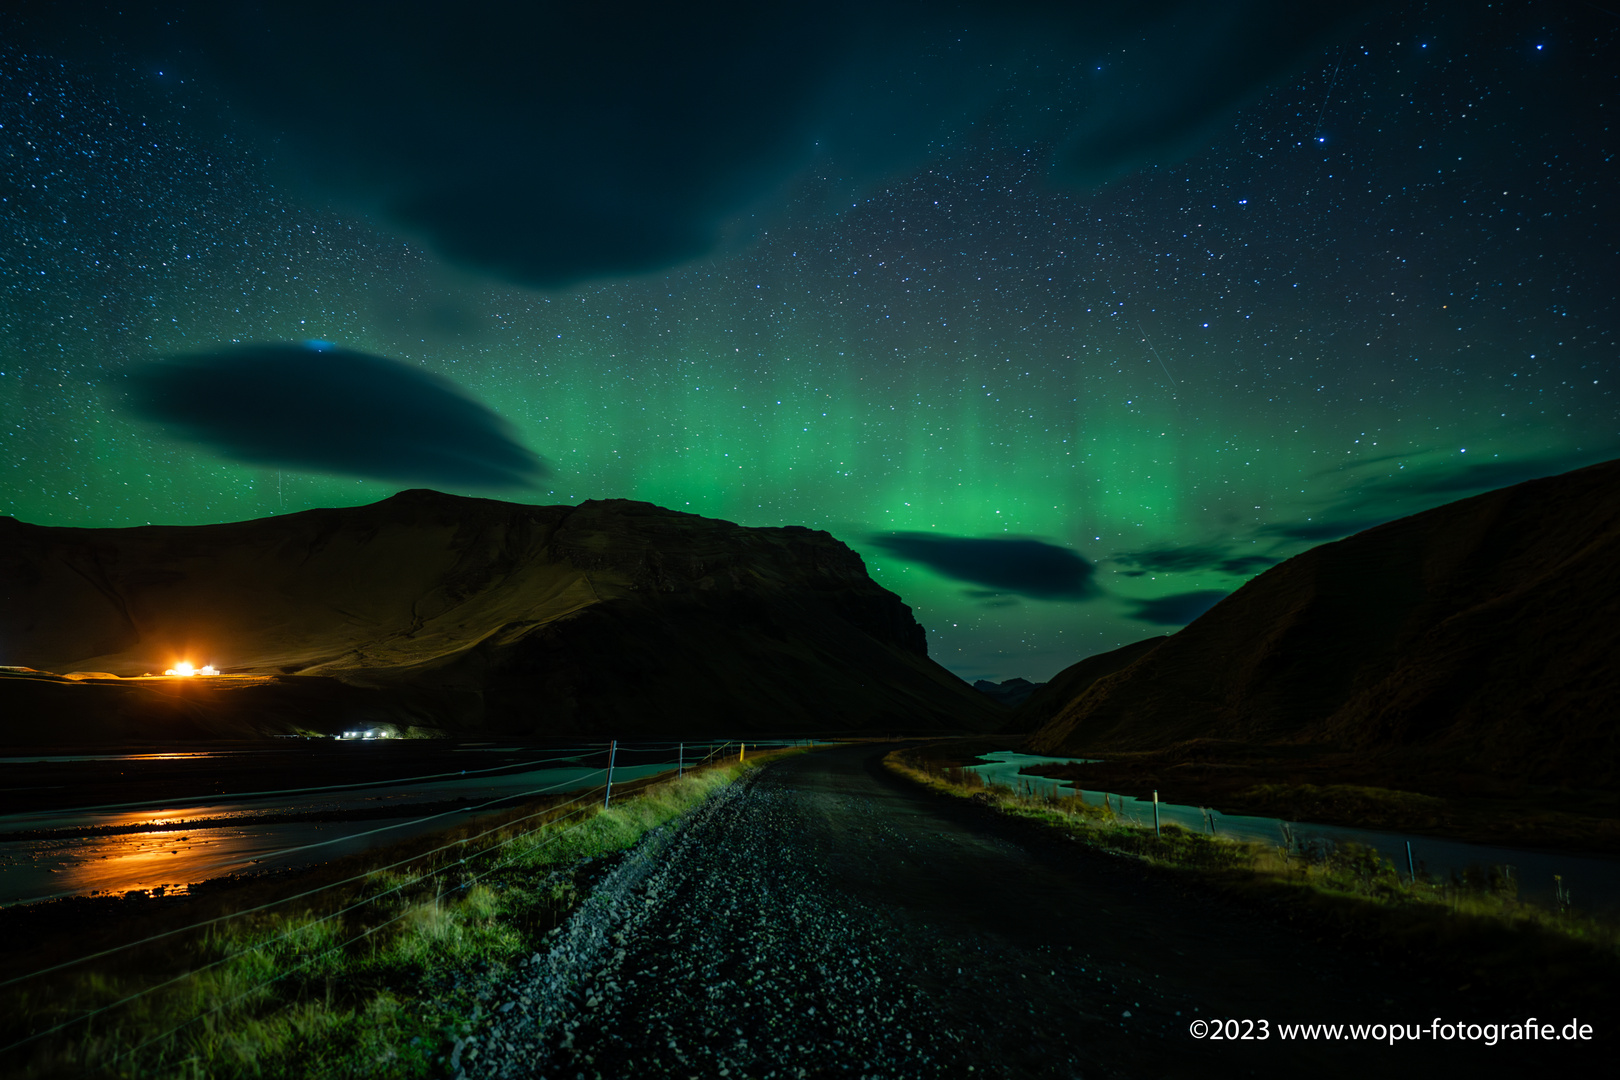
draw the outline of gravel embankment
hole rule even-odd
[[[601,882],[545,953],[503,988],[486,1033],[464,1045],[456,1066],[480,1077],[682,1075],[709,1077],[806,1077],[845,1071],[919,1077],[959,1074],[961,1032],[949,1030],[922,992],[896,972],[881,913],[830,895],[824,867],[805,857],[793,790],[747,783],[723,790],[682,826],[649,837]]]
[[[604,878],[543,951],[490,990],[476,1033],[456,1046],[449,1075],[473,1078],[747,1078],[1001,1076],[1066,1078],[1277,1075],[1280,1069],[1332,1076],[1427,1060],[1424,1048],[1198,1042],[1186,1033],[1195,1017],[1425,1020],[1435,1009],[1391,988],[1387,976],[1292,933],[1164,888],[1132,866],[1068,851],[1031,850],[967,807],[962,814],[878,771],[873,748],[851,747],[785,760],[721,792],[679,824],[651,834]]]

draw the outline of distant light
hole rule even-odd
[[[1540,44],[1536,44],[1536,50],[1540,51],[1544,49],[1544,45]]]
[[[207,676],[214,676],[219,674],[219,670],[210,664],[205,665],[200,669],[195,668],[189,661],[182,661],[172,668],[166,669],[164,673],[166,676],[185,677],[194,677],[198,675]]]
[[[1325,136],[1318,136],[1316,140],[1320,143],[1325,143]]]

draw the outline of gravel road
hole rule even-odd
[[[1130,862],[1032,838],[977,807],[955,805],[883,773],[880,747],[852,746],[786,759],[719,793],[680,824],[654,832],[607,875],[544,951],[490,990],[476,1035],[456,1044],[450,1076],[567,1078],[1056,1077],[1282,1076],[1297,1070],[1328,1076],[1457,1067],[1487,1051],[1480,1047],[1199,1041],[1187,1034],[1194,1018],[1426,1022],[1437,1014],[1463,1019],[1457,996],[1405,985],[1390,973],[1227,903],[1176,891]],[[1515,1063],[1501,1045],[1480,1062]]]

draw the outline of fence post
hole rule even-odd
[[[610,744],[610,755],[607,772],[606,785],[604,797],[604,810],[610,805],[613,770],[615,761],[617,740],[612,740]]]
[[[1408,859],[1409,873],[1409,883],[1415,886],[1415,870],[1411,843],[1408,839],[1405,846]]]
[[[684,742],[678,744],[678,779],[682,777],[684,773]]]
[[[1158,792],[1156,788],[1153,792],[1153,803],[1155,830],[1156,836],[1160,834],[1160,817]]]
[[[744,759],[744,755],[746,747],[746,743],[739,743],[739,762],[741,763]]]

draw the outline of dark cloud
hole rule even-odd
[[[1193,621],[1214,606],[1228,594],[1217,590],[1198,590],[1150,599],[1129,601],[1132,618],[1158,625],[1185,625]]]
[[[1238,576],[1245,576],[1257,573],[1282,561],[1279,557],[1255,554],[1234,556],[1222,561],[1216,568],[1226,573]]]
[[[499,416],[461,392],[453,383],[408,364],[320,343],[241,345],[175,358],[136,370],[129,377],[131,409],[139,416],[233,460],[261,466],[323,472],[389,481],[487,489],[523,489],[548,474],[542,460],[515,440],[509,427]]]
[[[1339,539],[1383,523],[1394,518],[1386,516],[1366,519],[1348,519],[1332,518],[1319,521],[1308,519],[1302,521],[1269,523],[1258,530],[1259,535],[1288,540],[1320,542]]]
[[[1620,456],[1620,444],[1614,446],[1504,459],[1497,456],[1486,457],[1430,447],[1362,459],[1316,473],[1317,478],[1333,474],[1345,477],[1345,494],[1336,506],[1341,516],[1366,509],[1408,504],[1415,499],[1433,506],[1433,497],[1460,497],[1560,474]]]
[[[1280,562],[1279,558],[1261,554],[1236,554],[1231,545],[1221,543],[1208,543],[1123,553],[1111,556],[1112,561],[1134,568],[1124,572],[1128,576],[1140,576],[1146,572],[1180,573],[1210,570],[1237,576],[1251,575]]]
[[[939,574],[998,593],[1011,593],[1037,599],[1068,600],[1090,599],[1102,594],[1093,581],[1095,570],[1092,564],[1068,548],[1028,538],[966,538],[930,533],[906,532],[873,536],[871,544],[901,559],[925,565]]]
[[[1281,541],[1325,542],[1340,539],[1443,502],[1552,475],[1613,458],[1620,449],[1614,447],[1599,451],[1585,451],[1511,459],[1466,460],[1466,455],[1454,452],[1438,462],[1432,449],[1377,456],[1326,471],[1349,476],[1346,493],[1318,519],[1275,522],[1262,526],[1255,534]],[[1355,473],[1380,467],[1386,471],[1355,479]],[[1387,471],[1390,463],[1402,463],[1405,467]]]
[[[1610,459],[1615,455],[1615,448],[1604,451],[1503,460],[1496,459],[1469,461],[1464,457],[1441,464],[1410,467],[1394,474],[1370,479],[1361,486],[1363,490],[1389,495],[1426,495],[1459,496],[1510,486],[1527,481],[1560,474],[1582,466]]]
[[[1317,470],[1311,474],[1313,479],[1336,475],[1340,476],[1351,475],[1375,466],[1393,462],[1400,463],[1407,463],[1437,452],[1434,447],[1409,449],[1403,451],[1362,457],[1352,460],[1347,459],[1337,464]]]
[[[591,3],[284,0],[271,4],[136,0],[109,10],[65,2],[36,6],[32,24],[63,48],[103,40],[173,70],[204,75],[222,96],[285,141],[306,178],[376,209],[463,265],[543,288],[670,267],[715,250],[746,221],[768,219],[790,181],[813,170],[837,192],[855,191],[951,149],[992,118],[1004,137],[1047,147],[1055,179],[1085,185],[1194,149],[1230,110],[1311,54],[1330,30],[1371,5],[1353,0],[1302,5],[1284,0],[1146,0],[1133,4],[1001,0],[942,5],[896,0],[782,0],[776,3]]]

